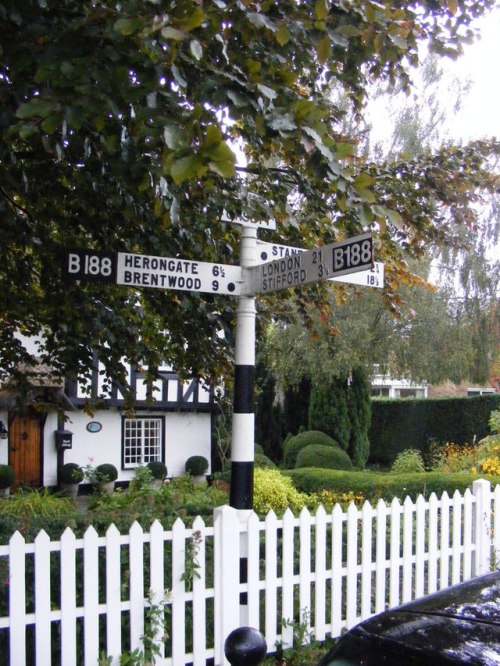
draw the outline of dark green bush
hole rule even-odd
[[[0,487],[2,489],[11,487],[14,482],[15,476],[14,470],[10,465],[6,464],[0,464]]]
[[[307,446],[312,445],[321,445],[339,448],[337,443],[328,435],[323,432],[315,430],[310,430],[308,431],[301,432],[294,436],[287,438],[284,443],[284,449],[283,464],[286,469],[293,469],[295,466],[298,453]]]
[[[198,475],[202,475],[206,473],[209,465],[207,460],[204,456],[196,455],[190,457],[186,460],[185,467],[186,473],[197,476]]]
[[[359,493],[372,504],[381,498],[389,502],[396,496],[403,500],[407,495],[414,499],[420,494],[427,498],[433,491],[439,496],[446,490],[451,497],[457,488],[462,493],[479,477],[470,473],[456,473],[452,474],[440,472],[412,473],[406,474],[387,474],[383,473],[354,471],[350,472],[324,469],[302,468],[303,469],[287,470],[286,475],[290,477],[299,491],[309,493],[315,493],[325,490]],[[494,485],[500,483],[500,477],[485,477]]]
[[[60,478],[61,482],[70,484],[73,483],[80,483],[84,478],[84,474],[83,470],[79,464],[72,462],[70,462],[63,465],[60,472]]]
[[[263,468],[276,468],[275,464],[269,457],[262,453],[256,452],[254,455],[254,462],[255,466]]]
[[[165,479],[167,475],[168,471],[166,466],[163,462],[159,461],[150,461],[147,466],[151,472],[154,479]]]
[[[112,464],[108,463],[104,463],[97,466],[96,469],[97,476],[101,482],[111,482],[116,480],[118,476],[118,471],[116,467]]]
[[[298,468],[308,467],[334,469],[341,470],[348,470],[352,469],[352,463],[347,453],[341,449],[335,446],[315,445],[309,445],[300,450],[297,456],[295,467]]]

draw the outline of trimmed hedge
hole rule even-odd
[[[475,437],[477,441],[489,433],[488,421],[492,411],[500,408],[500,394],[490,394],[476,397],[458,398],[382,400],[372,400],[372,415],[369,433],[370,447],[369,463],[390,466],[400,452],[411,447],[425,453],[431,439],[441,443],[452,442],[456,444],[471,443]]]
[[[307,446],[312,445],[320,445],[340,448],[335,440],[325,433],[317,430],[310,430],[299,433],[285,440],[284,447],[283,464],[286,469],[293,469],[296,463],[297,457],[300,451]]]
[[[351,470],[353,466],[351,461],[347,453],[341,449],[335,446],[316,445],[312,444],[305,447],[299,451],[296,461],[295,468],[302,468],[306,467],[323,468],[341,470]]]
[[[414,501],[420,493],[427,499],[432,492],[439,496],[446,490],[451,497],[457,488],[461,494],[472,485],[473,481],[480,477],[471,473],[457,473],[453,474],[438,472],[395,474],[371,472],[344,471],[310,468],[303,468],[283,472],[291,478],[298,491],[309,493],[315,493],[325,489],[338,492],[346,492],[361,493],[363,497],[372,503],[381,498],[389,502],[396,496],[402,501],[408,494]],[[485,477],[494,485],[500,484],[500,477]]]

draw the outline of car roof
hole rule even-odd
[[[473,621],[480,621],[500,625],[500,571],[496,571],[459,584],[403,605],[395,610],[400,611],[438,615]]]
[[[355,660],[334,663],[363,664],[367,666],[396,663],[417,665],[466,664],[473,666],[500,665],[500,572],[496,571],[405,604],[365,620],[345,634],[338,644],[320,664],[328,664],[335,654],[355,654]]]

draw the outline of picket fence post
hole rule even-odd
[[[232,631],[240,626],[239,590],[240,576],[240,523],[237,510],[226,505],[214,509],[214,644],[215,666],[225,665],[229,663],[224,655],[224,644],[227,637]]]
[[[475,508],[473,518],[473,537],[475,544],[475,552],[473,570],[473,575],[478,575],[486,573],[491,570],[491,562],[492,540],[491,536],[492,520],[492,510],[491,503],[492,499],[491,486],[490,482],[485,479],[476,479],[472,485],[472,493],[475,498]]]

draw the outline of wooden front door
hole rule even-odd
[[[9,425],[9,463],[13,468],[15,472],[15,479],[16,485],[21,484],[36,486],[41,485],[41,464],[42,454],[41,421],[38,415],[32,414],[18,414],[13,417]]]

